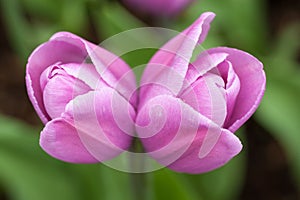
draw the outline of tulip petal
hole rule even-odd
[[[202,76],[209,71],[215,67],[216,67],[225,60],[228,55],[229,54],[223,53],[221,53],[209,54],[205,51],[201,53],[193,63],[189,65],[189,68],[187,74],[185,78],[186,84],[190,85],[191,84],[197,80],[200,76]]]
[[[72,44],[61,41],[57,41],[53,40],[54,41],[49,41],[39,46],[35,50],[30,56],[28,60],[26,71],[26,83],[29,97],[36,111],[44,124],[51,119],[46,112],[45,108],[42,101],[43,97],[42,92],[40,86],[40,76],[43,71],[48,67],[58,62],[65,63],[82,63],[86,56],[86,54],[82,51],[83,50]]]
[[[152,84],[156,84],[169,90],[176,96],[182,88],[185,77],[188,69],[189,63],[196,45],[202,43],[206,36],[209,29],[210,23],[213,19],[215,15],[212,13],[208,12],[201,15],[193,24],[180,34],[173,38],[160,49],[152,58],[146,68],[143,74],[141,81],[141,86]],[[144,98],[144,96],[148,91],[152,87],[147,87],[147,89],[141,87],[141,98]]]
[[[223,63],[219,64],[217,68],[218,72],[217,73],[221,75],[226,82],[225,89],[226,96],[227,110],[227,114],[225,124],[227,124],[230,119],[235,105],[236,99],[239,93],[240,89],[240,81],[232,66],[232,64],[228,61],[224,61]]]
[[[132,98],[132,95],[137,95],[135,94],[136,86],[136,82],[135,77],[132,71],[128,65],[119,57],[110,52],[83,39],[71,33],[65,32],[59,32],[52,36],[51,40],[56,40],[70,42],[74,43],[74,39],[79,41],[82,43],[78,44],[81,48],[85,49],[92,61],[101,77],[110,87],[114,88],[128,100],[131,100],[133,105],[137,104],[136,103],[136,96]]]
[[[222,127],[225,121],[227,114],[226,97],[224,87],[224,82],[221,76],[214,74],[210,73],[206,73],[206,74],[188,87],[180,96],[183,101],[191,106],[200,113],[208,118],[221,127]]]
[[[97,72],[94,66],[95,65],[83,63],[84,64],[78,64],[68,63],[70,64],[60,65],[60,66],[66,73],[78,79],[83,82],[87,85],[94,90],[98,88],[98,87],[107,86],[101,78]]]
[[[96,91],[92,91],[80,96],[78,96],[71,101],[66,107],[66,111],[62,116],[63,118],[79,130],[79,135],[89,152],[100,161],[107,160],[117,155],[128,148],[131,142],[132,137],[134,134],[134,127],[135,113],[134,109],[119,93],[108,87],[104,87]],[[89,139],[93,137],[93,140]]]
[[[228,131],[223,129],[219,126],[195,110],[180,99],[167,95],[160,95],[148,101],[143,108],[139,111],[136,122],[136,128],[138,135],[141,139],[146,150],[150,155],[162,165],[167,166],[176,171],[182,172],[195,173],[205,172],[217,168],[224,164],[237,154],[241,150],[242,146],[238,138],[233,134]]]
[[[95,163],[99,161],[91,155],[85,147],[80,138],[78,134],[78,130],[61,118],[56,119],[51,121],[47,123],[45,127],[41,133],[40,140],[40,146],[50,155],[56,158],[67,162],[76,163]]]
[[[171,169],[175,171],[194,174],[203,173],[213,170],[224,165],[240,152],[242,148],[242,144],[236,135],[226,129],[211,128],[209,133],[207,129],[199,129],[196,138],[193,143],[188,150],[184,153],[180,159],[168,166]],[[199,153],[199,146],[204,148],[205,154],[201,156]],[[215,135],[219,136],[216,140]],[[205,148],[209,148],[208,152]],[[212,142],[208,141],[212,139]]]
[[[108,66],[109,69],[117,79],[119,79],[125,74],[130,72],[131,71],[129,66],[121,59],[117,56],[110,52],[104,49],[99,46],[93,44],[71,33],[67,32],[58,32],[52,36],[50,40],[54,40],[63,41],[75,44],[84,49],[86,48],[86,51],[89,51],[94,56],[99,56],[101,62],[106,66]],[[98,70],[102,72],[104,70],[105,72],[105,68]],[[92,53],[94,49],[96,52]],[[80,40],[80,43],[76,42]],[[133,75],[133,73],[130,74]]]
[[[98,161],[101,162],[108,160],[116,156],[129,147],[131,141],[131,137],[134,133],[134,128],[133,121],[135,117],[134,110],[128,102],[116,92],[107,87],[97,91],[92,91],[74,98],[66,107],[66,112],[62,114],[62,117],[49,122],[41,134],[41,145],[46,152],[59,159],[69,162],[81,163]]]
[[[34,107],[44,124],[46,123],[51,119],[47,113],[43,104],[43,97],[39,82],[41,73],[48,67],[56,63],[64,64],[69,63],[82,63],[87,61],[88,52],[86,51],[96,48],[97,55],[100,55],[96,59],[97,63],[101,62],[97,60],[101,57],[101,61],[108,70],[109,72],[105,73],[106,76],[102,77],[105,81],[111,82],[110,77],[110,73],[112,73],[114,77],[112,87],[117,85],[120,92],[123,95],[135,105],[137,97],[134,92],[136,88],[135,77],[126,63],[116,56],[109,52],[73,34],[66,32],[59,32],[52,36],[49,41],[39,46],[30,56],[27,64],[26,79],[26,83],[29,97]],[[96,65],[98,71],[102,72]]]
[[[234,108],[232,112],[230,120],[225,124],[224,128],[228,128],[231,132],[235,132],[256,110],[261,100],[264,93],[265,88],[266,80],[265,74],[263,70],[263,64],[253,56],[243,51],[231,48],[223,47],[219,47],[208,50],[209,53],[228,53],[229,55],[226,59],[231,63],[235,72],[239,78],[240,82],[240,90],[236,100]]]
[[[74,98],[79,95],[81,95],[91,91],[91,88],[88,86],[83,82],[70,76],[56,75],[50,79],[46,85],[43,92],[43,99],[46,110],[50,117],[53,119],[61,116],[61,115],[65,110],[66,105]]]

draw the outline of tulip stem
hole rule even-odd
[[[149,191],[147,177],[148,175],[144,173],[133,173],[129,175],[131,176],[131,182],[132,190],[134,198],[134,200],[143,200],[150,199],[150,197],[148,194],[148,189]]]
[[[144,200],[151,199],[151,198],[149,194],[149,174],[148,174],[144,172],[145,166],[144,167],[145,163],[143,156],[133,156],[132,155],[130,164],[131,162],[132,171],[137,173],[131,173],[130,176],[131,185],[134,198],[134,200]],[[134,152],[139,153],[143,153],[144,151],[141,142],[138,138],[134,138],[133,142],[131,146],[131,151]]]

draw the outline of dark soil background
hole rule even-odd
[[[248,154],[247,172],[246,181],[239,199],[244,200],[295,200],[300,199],[300,191],[297,191],[297,187],[290,172],[290,167],[285,154],[284,150],[274,138],[255,121],[252,119],[246,123],[246,132],[247,142],[246,146]],[[17,56],[11,49],[2,19],[0,19],[0,97],[0,113],[18,118],[27,122],[33,125],[42,125],[31,105],[27,97],[24,79],[25,72],[21,70],[26,68],[20,64]],[[267,5],[270,34],[270,37],[274,37],[291,22],[300,21],[300,0],[269,0]],[[7,200],[4,189],[0,186],[0,200]]]

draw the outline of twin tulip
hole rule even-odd
[[[207,172],[223,165],[240,152],[243,146],[234,133],[255,111],[263,95],[265,87],[265,76],[262,63],[247,53],[236,49],[224,47],[213,48],[200,53],[194,62],[190,62],[195,47],[203,42],[208,32],[210,24],[214,17],[213,13],[208,12],[203,14],[188,28],[161,47],[148,63],[142,77],[139,89],[137,89],[134,75],[128,65],[118,57],[102,48],[70,33],[62,32],[56,34],[47,42],[38,47],[31,55],[27,65],[26,80],[29,97],[37,113],[45,125],[40,137],[40,145],[49,155],[64,161],[76,163],[90,163],[101,162],[111,159],[129,148],[133,137],[139,137],[147,153],[161,164],[179,172],[196,173]]]

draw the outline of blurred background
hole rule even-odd
[[[243,142],[244,148],[240,154],[222,168],[205,174],[191,175],[176,173],[166,169],[147,174],[145,188],[147,192],[145,199],[200,200],[246,200],[250,199],[295,200],[300,199],[300,48],[300,0],[207,0],[195,1],[175,15],[170,16],[146,13],[123,1],[112,0],[0,0],[0,125],[0,200],[80,200],[84,199],[95,200],[105,199],[110,200],[132,200],[134,197],[130,182],[130,174],[119,172],[102,165],[74,165],[55,160],[42,151],[38,145],[39,133],[43,126],[32,107],[27,96],[24,80],[27,58],[36,46],[48,40],[53,33],[63,30],[72,32],[97,44],[115,34],[129,29],[147,26],[160,26],[180,31],[189,25],[204,11],[213,11],[217,14],[203,47],[228,46],[238,48],[251,53],[263,62],[267,76],[267,89],[262,102],[257,112],[237,133]],[[153,51],[141,51],[124,58],[132,67],[145,62],[153,55]]]

